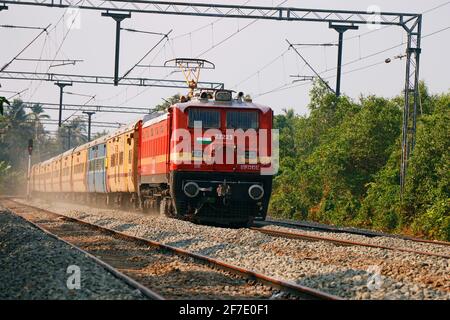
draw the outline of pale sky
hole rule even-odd
[[[292,50],[288,51],[287,39],[294,43],[327,43],[337,41],[337,32],[328,28],[328,23],[300,22],[258,21],[243,19],[228,19],[170,16],[151,14],[132,14],[131,18],[124,21],[121,27],[165,33],[172,29],[169,42],[164,41],[141,63],[159,65],[174,57],[198,57],[212,61],[216,66],[216,70],[204,70],[200,80],[207,81],[224,82],[227,88],[251,94],[255,102],[270,106],[279,114],[283,108],[294,108],[298,114],[307,113],[309,82],[284,90],[273,90],[290,84],[290,74],[312,75],[312,73]],[[80,59],[85,60],[73,66],[52,67],[48,72],[113,76],[114,66],[115,24],[111,18],[102,17],[100,11],[81,10],[79,28],[67,29],[72,20],[67,13],[62,20],[64,9],[9,5],[9,10],[0,11],[0,24],[36,26],[43,27],[51,23],[49,35],[43,35],[19,57],[53,59],[63,37],[67,35],[56,59]],[[289,0],[283,6],[330,9],[366,10],[370,5],[376,5],[383,11],[408,12],[420,13],[446,3],[443,7],[424,14],[422,34],[426,35],[450,26],[450,1],[440,0],[421,1],[417,0],[340,1],[320,0],[299,1]],[[394,26],[366,34],[370,30],[364,25],[358,30],[348,31],[345,36],[348,40],[344,42],[343,64],[356,60],[343,68],[343,73],[379,62],[403,53],[405,47],[398,47],[368,58],[366,56],[402,43],[405,39],[405,33],[402,28]],[[404,59],[396,59],[389,63],[342,75],[341,91],[352,98],[370,94],[391,97],[400,93],[404,85],[405,71]],[[153,107],[167,97],[177,93],[187,93],[181,89],[75,84],[66,91],[97,97],[89,103],[117,106]],[[450,73],[448,56],[450,28],[442,32],[423,39],[420,72],[420,78],[425,80],[432,93],[449,91]],[[122,31],[120,69],[121,75],[141,58],[159,39],[158,35],[140,34]],[[28,88],[21,96],[24,101],[59,102],[59,89],[51,82],[34,82],[19,80],[0,80],[1,90],[18,92]],[[38,34],[40,30],[31,30],[0,28],[1,49],[0,64],[4,65],[22,49]],[[311,65],[320,73],[336,67],[337,49],[333,47],[298,48]],[[13,71],[30,71],[47,72],[49,64],[45,62],[14,61],[7,69]],[[159,68],[136,68],[129,77],[164,78],[171,70]],[[98,113],[92,117],[94,121],[111,121],[130,122],[138,115],[104,113]],[[274,6],[283,1],[261,0],[221,1],[225,3]],[[90,98],[65,94],[64,103],[84,104]],[[329,79],[331,87],[335,86],[335,69],[321,74]],[[168,79],[183,80],[181,73],[174,73]],[[53,119],[57,119],[57,111],[47,111]],[[63,119],[70,115],[73,111],[64,111]],[[0,95],[10,96],[14,94],[0,91]],[[56,126],[47,126],[51,131]],[[96,133],[100,128],[93,128]]]

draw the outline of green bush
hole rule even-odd
[[[412,228],[415,233],[423,235],[429,238],[438,239],[446,241],[450,241],[450,198],[438,200],[427,210],[422,214],[416,217],[412,224]]]
[[[450,134],[450,94],[430,95],[425,85],[420,83],[421,99],[420,110],[424,113],[418,117],[415,149],[408,163],[408,172],[404,195],[400,200],[399,173],[403,97],[388,99],[373,96],[363,97],[356,103],[345,97],[337,99],[318,84],[311,91],[310,115],[298,116],[290,109],[283,114],[276,116],[274,124],[280,131],[281,165],[279,173],[275,180],[270,209],[271,214],[287,218],[312,220],[340,225],[351,225],[393,232],[413,232],[429,237],[448,239],[449,219],[450,170],[449,166]]]
[[[0,161],[0,194],[6,194],[10,195],[17,194],[23,194],[25,191],[26,182],[26,178],[23,173],[19,172],[13,170],[11,165],[10,165],[5,161]]]

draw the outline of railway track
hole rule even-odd
[[[224,299],[266,299],[281,298],[337,300],[341,298],[315,289],[299,285],[293,282],[280,280],[226,263],[216,259],[157,242],[134,236],[96,224],[70,217],[9,199],[2,199],[1,202],[4,206],[42,230],[70,244],[87,253],[112,272],[138,287],[147,292],[148,296],[154,299]]]
[[[373,248],[392,250],[411,253],[420,255],[433,256],[443,258],[450,259],[450,255],[429,252],[410,249],[406,248],[372,244],[363,242],[352,241],[339,239],[334,238],[308,234],[299,232],[291,232],[269,229],[265,229],[261,227],[250,227],[250,229],[256,231],[276,237],[282,237],[286,238],[306,240],[311,241],[324,241],[333,243],[337,245],[354,246],[361,246]]]
[[[309,223],[278,220],[267,218],[265,221],[257,222],[256,225],[274,225],[284,227],[294,228],[299,229],[303,229],[328,232],[333,233],[344,233],[364,236],[367,237],[386,237],[405,240],[422,243],[436,244],[439,245],[450,246],[450,242],[435,240],[430,240],[413,237],[402,235],[389,234],[376,231],[369,230],[365,230],[350,228],[344,228],[332,226],[322,225],[314,225]]]

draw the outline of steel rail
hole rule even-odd
[[[450,255],[448,255],[433,253],[398,247],[393,247],[366,243],[354,241],[344,240],[334,238],[319,236],[311,235],[303,233],[282,231],[270,229],[265,229],[257,227],[249,227],[250,230],[256,231],[273,236],[313,241],[324,241],[333,243],[338,245],[357,246],[361,246],[373,248],[400,251],[414,254],[432,256],[442,258],[450,259]]]
[[[145,296],[153,300],[164,300],[166,299],[157,293],[142,285],[128,276],[118,270],[109,264],[101,260],[88,252],[73,244],[52,233],[38,224],[25,218],[22,215],[14,213],[12,209],[7,208],[9,212],[13,213],[13,214],[31,225],[49,236],[57,240],[62,242],[86,256],[105,269],[118,279],[121,280],[133,288],[138,290]],[[10,199],[7,200],[10,201],[20,204],[20,203]]]
[[[191,258],[201,263],[236,275],[251,280],[288,292],[302,298],[310,299],[329,300],[343,300],[343,298],[320,291],[316,289],[300,285],[290,281],[281,280],[243,268],[236,266],[214,258],[199,254],[151,240],[136,236],[129,235],[129,234],[102,226],[79,219],[71,217],[32,205],[22,203],[12,199],[6,200],[12,202],[18,205],[31,208],[57,216],[63,220],[69,221],[85,225],[89,227],[114,236],[130,241],[152,246],[156,248],[170,252],[176,255]]]
[[[324,225],[317,226],[299,222],[280,221],[271,219],[267,219],[263,222],[256,222],[259,223],[264,223],[282,226],[297,228],[303,228],[324,231],[334,233],[346,233],[365,236],[368,237],[387,237],[397,239],[407,240],[415,242],[420,242],[424,243],[442,245],[446,246],[450,246],[450,242],[444,241],[434,240],[430,240],[413,237],[402,235],[388,234],[380,232],[368,230],[367,231],[361,230],[356,230]]]

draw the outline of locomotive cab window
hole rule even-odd
[[[220,128],[220,112],[217,110],[207,110],[199,108],[192,108],[188,110],[188,125],[190,128],[194,128],[194,122],[199,120],[202,124],[202,128]]]
[[[245,130],[250,129],[258,129],[258,111],[228,111],[226,118],[226,127],[230,129],[241,129]]]

